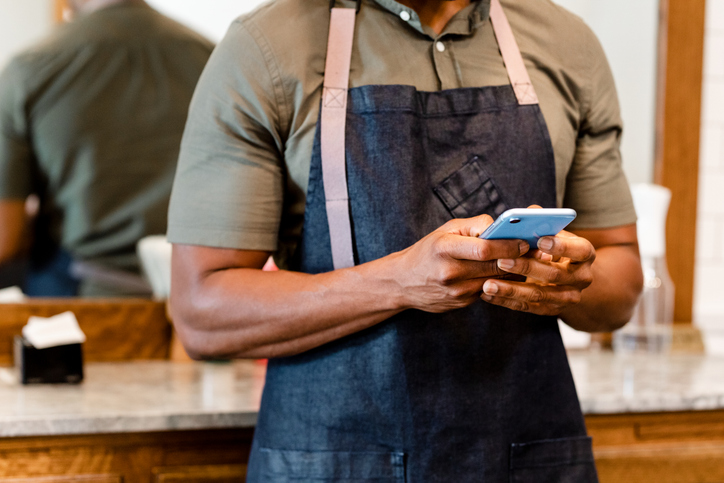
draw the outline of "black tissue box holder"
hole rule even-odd
[[[83,381],[83,360],[82,347],[80,343],[65,345],[43,349],[38,349],[33,346],[22,336],[15,336],[14,343],[14,360],[19,379],[22,384],[50,384],[61,383],[76,384]]]

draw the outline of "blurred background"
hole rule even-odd
[[[662,20],[666,6],[655,0],[597,2],[593,0],[556,0],[562,5],[583,18],[601,40],[613,70],[620,99],[625,128],[622,146],[624,168],[630,183],[661,183],[665,177],[675,184],[669,226],[669,265],[677,290],[676,319],[717,327],[717,320],[724,320],[724,298],[720,297],[717,281],[724,267],[722,238],[724,234],[724,191],[720,188],[724,179],[724,150],[722,138],[724,124],[724,0],[708,0],[702,9],[705,15],[704,50],[701,93],[691,91],[691,76],[697,76],[696,64],[683,70],[669,63],[671,78],[667,79],[668,26]],[[0,66],[4,65],[12,55],[50,32],[54,25],[63,18],[64,5],[62,0],[0,0]],[[257,0],[149,0],[149,4],[163,13],[189,26],[216,43],[222,38],[231,19],[256,7],[261,2]],[[670,130],[668,138],[681,137],[688,144],[678,146],[672,140],[672,150],[666,151],[663,136],[666,129],[664,118],[667,82],[674,89],[682,89],[675,83],[681,78],[688,83],[681,102],[696,103],[701,106],[698,122],[686,118],[687,135]],[[688,50],[683,56],[697,55],[696,47],[683,46]],[[681,259],[671,262],[672,252],[685,252]],[[696,148],[690,144],[694,136],[698,139]],[[684,172],[686,180],[676,180]]]

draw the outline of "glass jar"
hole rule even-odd
[[[661,353],[668,352],[671,346],[673,322],[674,286],[668,272],[665,257],[642,257],[642,266],[644,277],[644,288],[631,320],[625,327],[614,333],[613,342],[614,350],[618,352],[644,352]]]

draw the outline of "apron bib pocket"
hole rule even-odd
[[[598,479],[595,467],[590,437],[576,437],[538,441],[527,443],[511,445],[510,476],[510,483],[597,483]]]
[[[260,448],[259,455],[262,481],[270,483],[305,482],[323,482],[358,483],[367,482],[390,483],[404,483],[405,476],[404,453],[350,452],[326,451],[297,451]]]
[[[495,184],[486,172],[483,160],[477,156],[474,156],[458,170],[433,189],[435,193],[444,204],[450,213],[456,218],[464,218],[487,214],[495,218],[508,209]]]

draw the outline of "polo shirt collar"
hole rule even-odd
[[[399,17],[403,12],[407,12],[409,16],[408,24],[421,33],[434,38],[449,34],[466,36],[474,33],[476,29],[486,22],[489,18],[490,6],[490,0],[473,0],[471,4],[459,12],[453,17],[440,35],[436,35],[427,27],[422,25],[416,12],[394,0],[374,0],[378,5]]]

